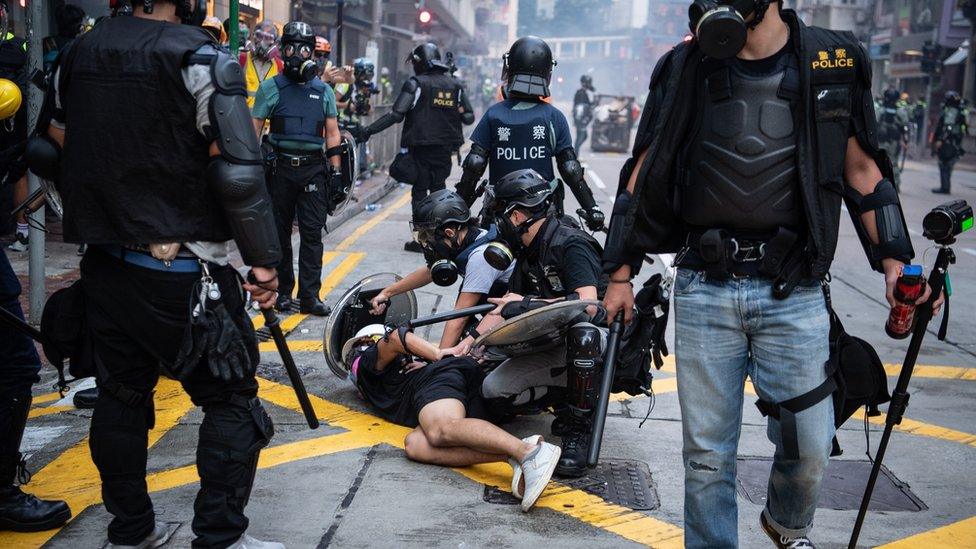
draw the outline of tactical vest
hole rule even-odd
[[[239,61],[244,69],[247,94],[247,103],[249,108],[253,108],[257,91],[262,81],[269,78],[273,78],[283,72],[283,63],[281,59],[277,58],[271,58],[270,67],[265,75],[259,75],[257,71],[252,52],[244,52],[239,57]]]
[[[498,231],[496,225],[491,225],[488,230],[478,237],[469,245],[464,248],[453,261],[457,266],[462,277],[466,276],[466,270],[469,258],[474,251],[481,246],[497,239]],[[492,285],[486,297],[500,297],[507,293],[508,287],[508,283],[500,280],[495,280]]]
[[[273,80],[279,92],[279,99],[271,114],[270,125],[270,133],[277,143],[286,140],[307,142],[322,145],[325,141],[323,135],[326,118],[324,110],[323,96],[326,92],[326,85],[317,77],[306,83],[299,83],[283,75],[277,75]]]
[[[457,147],[463,144],[462,119],[459,109],[461,104],[460,97],[462,89],[457,80],[446,72],[431,72],[412,77],[418,82],[420,94],[415,106],[407,113],[403,126],[401,146],[405,148],[432,145],[440,145]]]
[[[23,76],[27,61],[26,43],[22,38],[16,37],[11,33],[8,32],[2,43],[0,43],[0,77],[12,80],[18,82]]]
[[[538,246],[534,241],[523,257],[518,259],[510,282],[510,291],[523,295],[532,295],[547,299],[560,298],[572,293],[577,288],[566,288],[559,275],[565,249],[569,244],[582,242],[591,247],[598,258],[602,256],[603,250],[599,243],[590,235],[561,219],[550,216],[537,234]],[[601,273],[597,287],[598,297],[603,298],[608,282],[607,276]]]
[[[509,173],[522,169],[533,169],[548,181],[554,180],[553,160],[556,141],[555,129],[549,116],[551,107],[543,102],[522,101],[510,99],[490,108],[486,114],[489,118],[489,127],[491,143],[489,147],[489,181],[493,184]]]
[[[782,226],[794,229],[802,225],[802,213],[797,195],[796,138],[791,101],[799,97],[795,55],[783,55],[776,70],[765,76],[748,75],[733,62],[703,64],[704,80],[700,86],[699,113],[690,143],[683,156],[683,180],[679,196],[682,218],[690,227],[705,230],[712,228],[765,231]]]
[[[903,124],[899,121],[898,108],[894,107],[883,107],[878,118],[878,138],[879,142],[885,143],[900,142],[903,130]]]
[[[66,126],[59,185],[64,203],[64,237],[67,242],[98,244],[134,244],[193,241],[225,241],[231,237],[223,212],[203,179],[211,145],[196,128],[196,101],[186,87],[181,73],[188,55],[213,40],[203,28],[132,17],[108,18],[75,41],[67,51],[60,68],[60,91]]]

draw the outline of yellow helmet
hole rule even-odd
[[[0,78],[0,120],[5,120],[14,116],[22,105],[22,96],[20,88],[12,81],[4,78]]]

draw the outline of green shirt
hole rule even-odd
[[[272,77],[261,82],[256,93],[254,105],[251,113],[253,118],[264,119],[271,119],[279,100],[279,90]],[[290,150],[306,151],[321,150],[319,146],[312,143],[288,140],[277,140],[269,135],[269,142],[275,146]],[[322,95],[324,113],[327,118],[337,118],[336,98],[331,86],[325,85],[325,91]]]

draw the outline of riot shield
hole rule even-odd
[[[476,339],[473,348],[484,347],[487,355],[494,358],[503,357],[508,358],[548,350],[564,344],[566,331],[585,314],[585,309],[590,306],[602,306],[598,300],[574,300],[557,302],[509,319]]]
[[[340,143],[341,151],[340,156],[341,186],[331,189],[334,206],[333,215],[335,215],[343,209],[348,203],[355,185],[355,181],[358,174],[359,166],[359,160],[357,156],[357,145],[354,138],[348,130],[340,130],[341,139]]]
[[[341,379],[345,379],[349,373],[342,361],[341,350],[346,340],[354,336],[359,329],[371,324],[402,324],[416,317],[418,312],[416,295],[411,291],[392,297],[382,315],[372,315],[370,301],[383,289],[402,277],[391,273],[380,273],[366,277],[355,284],[337,300],[328,319],[323,336],[323,350],[327,364],[332,372]]]

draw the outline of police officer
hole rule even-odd
[[[372,300],[373,314],[382,314],[391,297],[420,288],[432,283],[442,286],[452,286],[460,276],[463,280],[455,304],[455,310],[486,303],[488,298],[502,297],[507,291],[513,265],[501,270],[492,267],[484,257],[490,243],[498,238],[498,227],[480,228],[463,199],[453,191],[442,189],[429,194],[419,205],[420,215],[412,224],[424,249],[427,265],[416,270],[383,290]],[[454,346],[461,337],[469,319],[462,318],[449,321],[445,324],[439,347],[446,348]]]
[[[248,106],[253,108],[257,91],[261,83],[277,76],[283,72],[284,66],[278,47],[279,36],[277,28],[271,20],[263,20],[257,27],[254,32],[253,48],[240,53],[239,59],[244,71],[248,95]],[[246,40],[242,38],[242,43]]]
[[[888,158],[878,146],[871,94],[870,60],[853,34],[805,26],[795,12],[768,0],[718,3],[699,0],[689,10],[694,39],[676,46],[660,60],[651,77],[650,92],[638,130],[633,157],[624,164],[604,255],[604,269],[612,275],[605,301],[608,316],[632,315],[634,294],[630,281],[647,253],[680,253],[674,288],[678,384],[683,427],[685,486],[685,542],[688,547],[737,547],[735,463],[746,375],[752,378],[769,421],[768,435],[775,448],[767,500],[759,522],[778,548],[811,548],[810,530],[834,433],[832,400],[814,391],[826,384],[829,320],[821,285],[836,250],[842,196],[872,267],[885,275],[888,302],[902,265],[914,256]],[[802,395],[810,406],[780,412],[779,403]]]
[[[260,134],[266,119],[271,119],[268,141],[274,151],[269,160],[269,186],[274,205],[282,256],[278,269],[280,278],[278,305],[279,310],[287,310],[293,306],[291,294],[295,282],[291,244],[292,225],[297,213],[300,240],[298,294],[300,312],[321,316],[329,314],[330,310],[319,298],[323,251],[322,232],[326,227],[327,214],[331,214],[344,193],[339,166],[340,139],[335,98],[332,88],[319,79],[312,53],[315,46],[315,38],[310,26],[303,22],[290,22],[285,26],[282,39],[282,54],[285,72],[260,84],[252,112],[255,130]]]
[[[900,105],[900,93],[895,87],[889,87],[883,92],[882,104],[877,113],[879,147],[886,152],[892,164],[894,175],[893,182],[896,190],[900,190],[900,175],[901,171],[900,162],[903,148],[907,148],[909,131],[909,119],[905,108]]]
[[[415,46],[408,59],[412,64],[415,75],[406,80],[393,105],[392,110],[364,129],[353,134],[357,141],[366,141],[371,136],[401,122],[404,126],[401,138],[401,149],[406,149],[416,168],[415,180],[405,182],[412,185],[411,195],[413,219],[418,220],[420,203],[428,194],[446,187],[445,182],[451,171],[452,151],[463,144],[462,125],[472,124],[474,120],[473,112],[459,82],[449,74],[449,67],[442,61],[439,49],[432,42]],[[404,244],[407,251],[422,252],[423,248],[415,239]]]
[[[42,366],[34,343],[27,335],[15,330],[5,322],[0,322],[0,530],[35,531],[57,528],[67,522],[72,513],[64,501],[43,500],[24,492],[15,483],[29,479],[25,461],[19,451],[32,399],[31,386],[40,380],[38,374]],[[21,285],[4,251],[0,248],[0,305],[6,312],[5,316],[12,316],[21,321],[25,319],[19,300]],[[0,105],[12,113],[18,111],[22,102],[22,96],[18,87],[5,79],[0,84]]]
[[[109,547],[157,547],[165,543],[172,529],[156,519],[145,483],[148,433],[154,422],[152,395],[162,363],[179,378],[195,404],[203,407],[196,461],[201,483],[194,507],[194,547],[282,548],[282,544],[259,542],[245,533],[249,523],[244,511],[253,483],[259,453],[273,435],[273,426],[258,397],[254,374],[259,358],[256,338],[245,308],[245,289],[262,308],[273,307],[280,255],[270,200],[264,182],[259,143],[250,125],[241,66],[230,56],[219,52],[188,1],[151,0],[135,3],[133,16],[109,18],[76,40],[61,60],[53,81],[55,111],[49,127],[28,143],[27,158],[32,172],[56,182],[64,200],[64,239],[90,244],[79,268],[99,392],[90,427],[91,455],[100,475],[105,509],[114,516],[108,528]],[[245,264],[251,266],[251,283],[243,284],[228,260],[230,238],[234,240]]]
[[[937,156],[940,170],[940,187],[931,190],[937,194],[950,194],[951,186],[951,178],[954,165],[965,152],[963,148],[963,137],[969,132],[960,96],[957,92],[950,90],[945,95],[944,103],[934,132],[933,155]]]
[[[463,173],[456,191],[471,205],[476,198],[476,186],[486,169],[490,168],[489,184],[493,184],[507,174],[520,169],[532,169],[556,185],[556,180],[552,164],[554,158],[564,183],[569,186],[581,207],[581,214],[590,230],[602,229],[605,219],[584,179],[584,172],[572,143],[568,124],[565,117],[559,110],[543,100],[550,95],[549,87],[554,61],[548,44],[540,38],[529,36],[516,40],[504,57],[505,100],[490,107],[482,117],[471,136],[471,148],[463,163]],[[563,191],[560,184],[556,192],[555,202],[561,213]]]
[[[547,179],[531,169],[521,169],[500,178],[494,187],[495,199],[493,212],[500,239],[485,252],[490,265],[498,268],[515,258],[515,267],[509,282],[510,292],[501,298],[488,300],[502,307],[501,314],[508,318],[556,301],[572,299],[593,300],[603,298],[607,282],[600,265],[601,246],[593,237],[558,215],[554,202],[554,192]],[[499,412],[512,412],[527,404],[542,402],[554,407],[557,418],[553,424],[553,432],[562,437],[562,454],[555,472],[560,476],[579,477],[585,473],[599,378],[599,360],[605,349],[607,328],[595,325],[602,322],[602,312],[595,310],[568,329],[566,346],[508,359],[486,376],[481,393],[493,402]],[[492,314],[484,317],[476,332],[485,333],[502,320],[501,316]],[[458,347],[472,344],[474,339],[466,339]]]
[[[593,116],[593,109],[595,102],[594,94],[595,90],[593,83],[592,76],[585,74],[580,77],[581,87],[575,93],[573,103],[573,115],[576,134],[574,145],[577,154],[580,154],[582,145],[584,144],[588,136],[588,126],[592,120]]]

